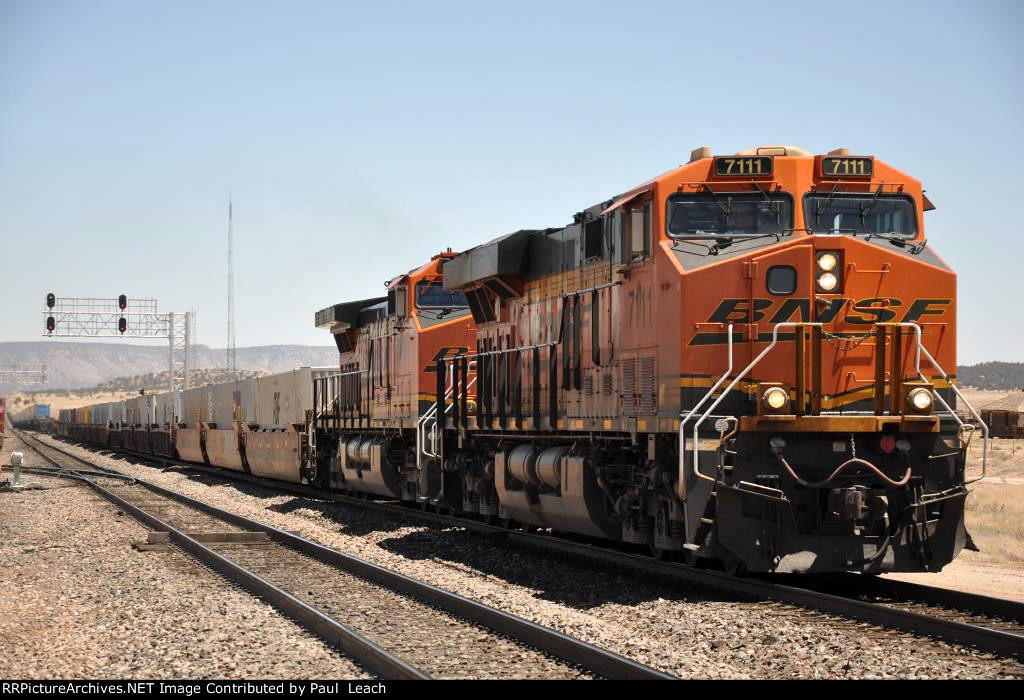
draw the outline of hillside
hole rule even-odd
[[[1024,363],[1016,362],[985,362],[970,366],[958,366],[959,385],[984,389],[1008,391],[1024,388]]]
[[[139,395],[140,390],[150,393],[162,393],[168,390],[168,372],[119,377],[91,387],[58,389],[52,388],[44,388],[28,391],[14,391],[7,394],[8,404],[12,410],[31,405],[49,405],[54,413],[63,408],[82,406],[87,404],[126,399]],[[229,381],[233,378],[247,379],[267,374],[261,371],[240,370],[236,372],[220,369],[202,369],[191,373],[191,386],[199,386]]]
[[[0,366],[46,364],[48,377],[46,386],[0,384],[0,393],[9,393],[16,389],[33,390],[45,389],[49,390],[90,388],[115,379],[157,374],[168,371],[168,350],[166,345],[134,345],[119,343],[33,341],[0,343]],[[238,369],[255,372],[271,373],[303,366],[334,366],[337,362],[337,350],[332,346],[274,345],[238,348],[236,357]],[[195,347],[193,370],[211,370],[225,368],[225,350],[200,345]]]

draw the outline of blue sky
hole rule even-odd
[[[706,144],[723,153],[765,143],[792,143],[820,152],[843,146],[877,156],[922,179],[937,208],[926,221],[930,242],[960,273],[960,361],[1022,360],[1019,181],[1024,119],[1024,4],[1018,2],[702,3],[586,3],[100,2],[0,0],[0,272],[3,276],[0,340],[38,340],[43,295],[157,297],[165,310],[198,309],[200,343],[224,346],[226,320],[226,200],[230,189],[235,201],[237,344],[329,343],[325,333],[312,328],[313,311],[334,302],[380,294],[386,278],[417,265],[444,247],[463,249],[513,229],[564,224],[572,213],[685,161],[692,148]]]

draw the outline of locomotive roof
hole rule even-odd
[[[315,326],[322,328],[331,328],[340,324],[346,324],[351,327],[357,327],[378,319],[387,312],[387,296],[336,304],[319,311],[315,314]]]
[[[989,410],[1018,412],[1024,412],[1024,391],[1017,391],[987,404],[981,405],[981,410]]]

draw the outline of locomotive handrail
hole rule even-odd
[[[915,372],[922,381],[931,383],[921,370],[922,354],[940,374],[981,427],[983,436],[982,461],[981,475],[971,480],[965,480],[965,486],[983,480],[987,472],[987,456],[989,440],[989,429],[978,413],[923,344],[921,326],[911,322],[878,324],[893,327],[909,328],[913,330],[915,342]],[[779,342],[779,329],[798,326],[821,327],[822,323],[800,322],[785,322],[774,325],[771,343],[760,352],[742,371],[738,373],[724,390],[702,414],[693,427],[693,474],[698,478],[714,482],[715,478],[702,473],[699,468],[699,428],[726,396]],[[730,324],[728,338],[728,369],[680,423],[680,459],[677,493],[681,501],[685,496],[685,426],[729,376],[733,368],[733,349],[732,324]],[[962,431],[972,427],[965,424],[937,390],[933,396],[953,418]]]
[[[437,450],[436,446],[438,435],[438,421],[437,417],[438,407],[436,400],[419,420],[417,425],[418,441],[417,461],[422,453],[437,459],[440,455],[433,451],[428,451],[424,438],[425,433],[420,427],[432,418],[434,422],[431,428],[432,450]],[[444,414],[445,416],[452,410],[455,400],[453,387],[449,387],[445,395],[446,403]],[[465,388],[467,392],[476,382],[478,376],[474,376],[467,384]],[[448,403],[447,398],[453,398],[452,402]]]
[[[439,405],[436,400],[424,413],[417,421],[417,452],[416,456],[417,464],[417,470],[422,472],[422,455],[426,455],[437,458],[436,454],[427,451],[425,440],[425,431],[423,428],[427,421],[434,417],[434,425],[431,433],[433,437],[436,427],[436,413]],[[445,400],[453,393],[454,378],[453,373],[450,373],[452,384],[446,388]]]
[[[722,393],[701,416],[694,426],[693,447],[694,462],[693,466],[694,474],[701,479],[715,481],[714,477],[710,477],[701,473],[699,469],[699,447],[698,432],[700,426],[742,378],[746,376],[778,343],[778,333],[780,328],[787,327],[807,326],[812,327],[821,327],[823,323],[799,322],[782,322],[774,326],[771,343],[754,358],[733,380]],[[732,363],[731,351],[730,353],[730,368]]]
[[[975,479],[965,480],[964,485],[973,484],[985,478],[987,471],[987,455],[990,436],[988,427],[971,403],[950,379],[948,375],[924,346],[922,340],[922,329],[917,323],[909,322],[902,322],[892,325],[912,328],[915,334],[916,346],[915,369],[919,377],[927,383],[928,380],[921,371],[920,364],[922,351],[931,364],[940,374],[948,386],[966,406],[968,410],[981,427],[983,436],[982,459],[982,474]],[[941,396],[940,392],[934,392],[934,396],[952,416],[962,430],[967,427],[957,414]],[[966,471],[966,457],[965,459],[965,473]]]
[[[436,451],[437,433],[437,421],[438,404],[436,400],[417,421],[417,469],[422,471],[422,454],[435,458],[440,456],[436,453],[428,450],[426,446],[424,425],[433,418],[434,423],[431,429],[433,447]],[[440,360],[446,365],[450,362],[453,367],[453,372],[446,372],[446,378],[449,382],[444,395],[446,405],[443,416],[448,414],[455,402],[450,403],[446,400],[453,397],[455,389],[455,380],[454,363],[471,355],[459,355],[453,358]],[[465,385],[466,392],[476,383],[477,375],[474,374],[474,378]],[[475,366],[475,362],[469,362],[467,366],[467,374]]]
[[[728,346],[728,366],[726,371],[705,395],[681,421],[679,432],[680,445],[679,449],[680,461],[677,483],[677,494],[681,501],[685,496],[685,425],[716,390],[728,377],[733,368],[733,331],[734,325],[730,323],[727,330]],[[695,463],[694,468],[695,474],[700,478],[714,481],[714,479],[701,474]]]

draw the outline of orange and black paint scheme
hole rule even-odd
[[[416,468],[417,432],[421,419],[435,400],[438,384],[438,362],[465,356],[474,343],[475,326],[462,294],[443,289],[442,263],[456,255],[449,251],[434,256],[427,264],[389,281],[387,296],[336,305],[317,312],[317,326],[331,330],[340,354],[340,376],[318,381],[314,388],[314,403],[319,407],[316,432],[316,473],[323,486],[379,495],[401,495],[407,500],[416,500],[418,495],[429,490],[430,471]],[[467,394],[461,409],[470,411],[476,405]]]
[[[341,374],[392,367],[393,376],[358,380],[359,411],[323,437],[336,443],[329,462],[380,465],[391,472],[390,492],[427,505],[499,518],[511,524],[544,527],[647,546],[659,555],[721,565],[732,572],[934,571],[951,561],[968,540],[964,527],[965,455],[971,429],[956,416],[955,377],[942,370],[956,368],[956,275],[924,238],[924,214],[932,208],[918,180],[876,158],[837,151],[819,156],[795,147],[772,146],[721,157],[699,148],[688,163],[574,215],[567,227],[515,232],[456,255],[446,254],[389,284],[409,305],[359,327],[341,358]],[[412,289],[423,280],[443,280],[444,288],[459,295],[459,315],[434,325],[421,323]],[[340,403],[352,409],[351,389]]]

